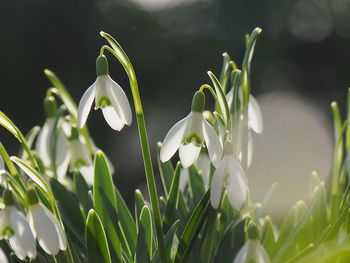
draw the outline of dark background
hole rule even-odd
[[[155,155],[156,142],[163,139],[167,130],[178,120],[188,114],[193,93],[201,84],[208,83],[207,69],[219,74],[222,62],[221,54],[226,50],[239,66],[244,52],[244,35],[258,25],[264,30],[258,41],[252,67],[252,93],[258,95],[278,89],[291,89],[315,105],[330,119],[329,103],[335,99],[345,109],[347,89],[350,81],[349,69],[350,65],[350,0],[278,0],[274,1],[252,0],[206,0],[168,1],[172,6],[154,6],[147,2],[158,2],[149,0],[134,2],[126,0],[47,0],[21,0],[2,1],[0,3],[0,26],[1,30],[0,49],[0,108],[26,133],[33,125],[42,125],[45,119],[42,104],[46,89],[51,86],[42,71],[47,67],[59,76],[77,102],[87,88],[95,79],[95,60],[101,46],[105,43],[99,35],[100,30],[110,33],[121,43],[132,61],[138,77],[152,150]],[[133,193],[130,188],[140,187],[144,177],[135,119],[131,127],[127,127],[118,133],[110,129],[103,119],[101,112],[92,111],[88,120],[88,125],[97,145],[107,152],[116,168],[115,179],[123,194],[131,197]],[[131,100],[126,74],[115,60],[109,56],[111,77],[122,86]],[[0,139],[13,155],[19,144],[1,128]]]

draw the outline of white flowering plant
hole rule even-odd
[[[211,83],[202,85],[194,94],[189,114],[173,126],[158,145],[158,173],[154,173],[137,79],[132,64],[120,44],[107,33],[100,32],[109,45],[103,45],[96,61],[97,80],[86,90],[77,106],[62,83],[52,71],[44,70],[53,87],[47,91],[44,101],[46,121],[41,128],[36,126],[25,136],[5,114],[0,111],[0,124],[10,132],[20,143],[20,150],[17,156],[10,156],[0,142],[0,166],[2,198],[0,204],[0,262],[79,263],[88,262],[123,263],[182,263],[186,262],[221,263],[273,263],[350,262],[350,186],[348,182],[348,170],[350,143],[350,94],[346,119],[342,120],[337,104],[331,103],[334,119],[335,143],[332,178],[329,190],[314,171],[311,175],[310,186],[312,190],[310,200],[297,202],[285,216],[281,224],[277,224],[272,217],[262,212],[268,198],[260,202],[255,202],[251,199],[248,183],[248,170],[253,158],[253,144],[251,132],[263,133],[263,123],[260,107],[252,95],[250,79],[252,58],[256,42],[261,29],[257,28],[245,38],[246,49],[241,69],[231,59],[227,53],[223,53],[223,66],[219,78],[213,72],[207,72]],[[92,105],[101,110],[106,121],[112,129],[118,131],[132,122],[132,110],[125,92],[109,75],[107,55],[116,58],[123,67],[129,78],[144,164],[149,200],[145,199],[139,189],[135,191],[134,211],[129,210],[113,179],[114,167],[104,153],[96,147],[86,125],[87,118]],[[215,107],[213,111],[206,109],[205,104],[207,95],[214,97]],[[171,159],[178,150],[180,160],[174,167]],[[161,187],[156,188],[156,180],[161,181]]]

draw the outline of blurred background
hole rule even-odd
[[[192,95],[199,86],[210,81],[206,73],[209,69],[218,75],[221,69],[223,52],[227,51],[239,66],[244,54],[244,35],[258,26],[264,30],[258,40],[252,65],[252,92],[261,105],[265,122],[264,135],[254,136],[255,157],[248,175],[255,197],[258,201],[273,181],[278,181],[274,208],[279,210],[306,196],[307,181],[312,170],[317,170],[322,178],[327,178],[331,169],[332,135],[330,103],[335,100],[339,102],[341,109],[345,113],[347,89],[350,82],[350,0],[125,0],[13,0],[0,2],[1,51],[0,60],[0,110],[5,112],[25,134],[33,125],[42,125],[45,119],[42,104],[47,88],[51,87],[42,70],[49,68],[59,76],[78,103],[84,91],[95,81],[95,60],[101,46],[105,43],[98,33],[102,30],[114,36],[122,45],[132,61],[139,81],[152,152],[155,158],[156,142],[162,140],[172,125],[189,112]],[[121,192],[128,200],[132,200],[135,187],[144,188],[143,167],[135,122],[118,133],[111,130],[105,122],[100,111],[92,111],[88,120],[88,125],[97,145],[107,153],[116,168],[114,178]],[[131,100],[127,77],[115,59],[109,56],[111,77],[122,86]],[[0,140],[12,154],[16,154],[19,144],[5,130],[0,129]],[[213,103],[210,98],[208,107]]]

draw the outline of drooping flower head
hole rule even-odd
[[[30,205],[27,217],[28,217],[29,224],[33,232],[39,243],[42,248],[47,254],[54,255],[58,254],[60,250],[67,250],[67,241],[64,232],[60,223],[50,211],[45,207],[40,204],[36,193],[33,189],[29,189],[27,194]]]
[[[95,99],[95,110],[100,108],[102,111],[106,121],[112,129],[119,131],[126,125],[130,125],[132,121],[132,115],[131,108],[126,95],[122,88],[110,78],[107,59],[103,54],[96,59],[96,67],[97,79],[86,91],[83,95],[79,103],[78,112],[78,125],[81,129],[85,124],[93,102]]]
[[[252,263],[250,262],[259,263],[269,263],[271,262],[267,253],[263,246],[261,244],[258,238],[258,230],[256,226],[255,225],[248,228],[248,237],[249,239],[239,251],[233,262],[234,263]]]
[[[35,259],[37,254],[36,248],[36,244],[34,236],[26,219],[21,212],[18,211],[14,203],[13,196],[9,190],[5,190],[3,195],[4,197],[5,208],[0,211],[0,231],[1,235],[8,240],[11,248],[19,259],[23,260],[26,258]]]
[[[62,120],[56,120],[57,114],[57,107],[56,103],[55,98],[51,96],[44,99],[44,108],[47,119],[41,129],[37,139],[35,148],[39,156],[44,164],[47,168],[52,168],[55,166],[58,179],[61,180],[65,176],[69,159],[69,155],[67,154],[68,146],[68,141],[65,133],[63,128],[66,123]],[[54,140],[56,145],[54,149],[53,144]],[[54,153],[53,149],[56,151]]]
[[[186,117],[175,124],[166,135],[160,153],[160,160],[164,162],[168,161],[175,153],[179,148],[179,154],[180,160],[184,168],[190,167],[195,162],[198,157],[202,147],[206,145],[209,155],[209,157],[214,166],[218,165],[221,159],[222,153],[222,145],[220,140],[213,127],[207,122],[203,116],[203,112],[205,104],[205,96],[203,92],[199,91],[194,95],[190,114]]]
[[[211,187],[211,203],[214,208],[216,208],[219,206],[222,194],[224,187],[227,191],[227,196],[230,203],[237,210],[241,208],[247,199],[248,195],[248,185],[247,178],[241,164],[234,156],[232,144],[230,142],[226,142],[224,148],[224,155],[222,160],[215,171],[212,182]]]
[[[79,135],[78,129],[76,127],[72,127],[71,131],[70,142],[70,165],[74,170],[78,170],[83,176],[87,183],[91,185],[93,184],[93,162],[90,154],[86,146],[83,142],[83,138]]]

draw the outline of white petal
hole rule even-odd
[[[191,118],[189,114],[187,117],[183,119],[178,122],[170,129],[166,135],[161,148],[160,153],[160,159],[163,163],[164,162],[168,161],[175,153],[178,149],[184,137],[187,125]]]
[[[85,125],[87,118],[89,113],[95,96],[96,88],[96,82],[95,82],[86,90],[81,99],[79,103],[78,110],[78,127],[81,128]]]
[[[90,166],[81,166],[79,169],[80,173],[81,173],[85,180],[89,185],[93,185],[94,167],[92,165]]]
[[[182,167],[180,171],[179,185],[179,189],[183,192],[185,189],[185,188],[187,185],[189,178],[189,170],[188,168],[184,168]]]
[[[109,80],[107,83],[107,92],[111,101],[112,104],[118,114],[125,124],[130,125],[132,121],[132,113],[130,105],[127,97],[123,89],[115,82],[108,76]]]
[[[0,170],[1,170],[5,169],[4,162],[1,156],[0,157]]]
[[[206,187],[208,188],[209,184],[209,177],[210,173],[211,163],[206,153],[200,153],[200,154],[196,162],[196,165],[199,170],[202,174],[202,177]]]
[[[253,159],[253,152],[254,148],[252,136],[250,130],[248,133],[248,151],[247,156],[248,154],[247,159],[247,166],[250,167]]]
[[[58,179],[61,183],[67,172],[70,159],[69,144],[67,139],[63,131],[64,130],[60,130],[57,137],[56,152],[56,170]]]
[[[186,168],[190,167],[197,159],[201,150],[201,147],[203,146],[197,146],[192,143],[187,143],[189,144],[181,144],[179,148],[179,157],[183,167]]]
[[[88,165],[92,164],[92,162],[90,154],[87,148],[83,143],[80,138],[72,141],[71,142],[70,146],[71,160],[71,164],[74,168],[78,168],[77,165]]]
[[[238,253],[233,263],[245,263],[249,262],[264,263],[269,263],[271,262],[267,253],[258,240],[248,240]]]
[[[247,178],[241,165],[237,160],[235,160],[233,156],[232,157],[227,160],[229,160],[228,165],[228,170],[230,178],[227,187],[227,193],[230,204],[237,210],[241,208],[245,202],[247,198],[248,192],[248,185]]]
[[[32,217],[30,221],[33,233],[35,233],[37,239],[40,245],[45,252],[51,255],[57,255],[60,249],[60,244],[59,235],[56,230],[55,225],[47,215],[42,207],[38,204],[37,204],[30,207],[30,211],[29,212],[31,217]]]
[[[39,156],[45,165],[46,166],[50,166],[51,164],[51,142],[50,142],[55,122],[55,118],[48,118],[41,129],[36,142],[36,152],[37,150]]]
[[[3,263],[9,263],[9,262],[3,250],[0,248],[0,262]]]
[[[36,250],[36,244],[34,236],[27,221],[23,215],[14,207],[9,207],[10,211],[11,225],[13,229],[15,234],[9,238],[9,242],[12,249],[15,253],[18,258],[22,260],[27,256],[32,259],[36,258],[37,251]]]
[[[247,260],[248,249],[250,245],[249,243],[250,241],[249,239],[239,251],[236,256],[233,262],[234,263],[245,263],[249,262]]]
[[[220,140],[213,127],[205,120],[203,122],[203,127],[204,137],[208,151],[209,155],[209,157],[214,166],[217,167],[219,164],[222,158],[222,154],[223,148]]]
[[[263,124],[262,113],[260,107],[258,103],[252,95],[250,95],[249,99],[248,110],[249,126],[257,133],[262,133],[263,129]]]
[[[124,122],[119,116],[113,107],[107,106],[109,107],[102,108],[102,110],[104,117],[106,121],[112,129],[119,131],[123,128],[125,124]]]
[[[228,106],[231,107],[231,106],[233,99],[233,89],[229,89],[231,90],[226,94],[226,98]]]
[[[211,204],[215,209],[219,206],[221,198],[223,186],[223,179],[226,168],[225,165],[224,160],[223,160],[215,171],[212,181],[211,185],[210,196],[211,200]]]
[[[56,217],[54,217],[54,216],[48,209],[44,208],[43,208],[46,214],[52,222],[53,223],[58,235],[59,239],[59,247],[61,251],[62,249],[64,252],[67,248],[67,242],[65,234],[60,223]]]
[[[0,210],[0,234],[2,233],[4,228],[8,226],[9,226],[9,219],[6,212],[6,207],[4,210]],[[2,236],[1,237],[2,239]]]

